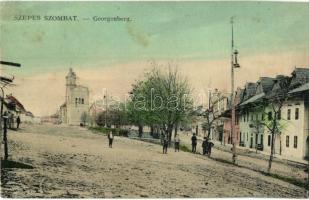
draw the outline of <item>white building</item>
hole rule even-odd
[[[281,118],[280,122],[281,126],[281,134],[276,134],[275,143],[275,154],[289,160],[302,161],[309,158],[309,69],[303,68],[296,68],[292,74],[290,86],[289,97],[287,101],[283,105],[281,112]],[[270,153],[270,146],[271,136],[269,132],[270,131],[266,131],[264,141],[264,151]]]
[[[84,112],[88,115],[89,109],[89,92],[88,88],[83,86],[79,85],[76,84],[76,78],[77,78],[75,73],[70,67],[70,71],[66,77],[66,93],[65,102],[60,108],[60,119],[62,123],[65,123],[71,125],[79,125],[83,123],[81,118]]]
[[[270,128],[274,115],[274,107],[279,106],[276,104],[271,104],[267,100],[279,95],[286,95],[286,99],[282,105],[281,110],[277,116],[277,120],[279,132],[274,135],[275,144],[274,155],[278,157],[301,162],[309,158],[309,68],[296,68],[290,77],[280,75],[275,78],[262,77],[250,91],[254,91],[247,99],[246,96],[248,92],[247,84],[244,90],[244,98],[239,108],[240,110],[240,145],[249,148],[257,148],[268,154],[271,152],[271,142],[272,136],[270,131],[267,127],[267,123]]]

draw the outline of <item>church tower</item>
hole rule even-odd
[[[66,98],[65,100],[67,105],[73,103],[71,102],[72,100],[72,91],[76,86],[76,75],[74,71],[70,67],[69,72],[66,77]]]
[[[75,71],[74,73],[71,67],[69,70],[68,76],[67,74],[66,79],[66,85],[68,86],[72,85],[70,86],[76,86],[76,76]]]
[[[65,78],[66,78],[66,91],[65,102],[61,107],[60,109],[62,122],[71,125],[78,125],[84,122],[80,119],[84,112],[85,113],[88,114],[89,110],[89,92],[88,88],[80,85],[77,85],[77,77],[74,71],[70,68],[69,72]]]

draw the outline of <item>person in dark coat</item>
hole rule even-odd
[[[18,116],[16,121],[17,123],[17,129],[18,129],[21,122],[21,120],[19,116]]]
[[[195,134],[195,132],[191,138],[192,146],[192,152],[195,153],[196,153],[196,152],[197,138]]]
[[[174,143],[175,145],[175,152],[178,151],[179,153],[180,145],[180,140],[179,135],[176,135]]]
[[[163,142],[163,154],[167,154],[168,142],[168,141],[167,137],[164,137]]]
[[[209,154],[208,153],[208,138],[206,137],[205,136],[202,144],[203,151],[203,155]]]
[[[214,143],[210,141],[208,141],[208,156],[209,158],[211,154],[211,150],[214,145]]]
[[[114,137],[112,131],[110,131],[108,135],[109,143],[109,147],[112,148],[113,141]]]

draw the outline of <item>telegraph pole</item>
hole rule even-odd
[[[233,144],[232,150],[232,154],[233,154],[232,158],[233,164],[236,164],[236,159],[237,157],[236,152],[236,148],[235,129],[235,114],[234,89],[234,68],[238,68],[240,67],[238,63],[237,62],[237,56],[238,52],[235,48],[234,50],[234,33],[233,26],[234,20],[232,16],[231,19],[232,36],[231,41],[231,105],[232,109],[231,118],[231,130],[232,146]]]
[[[105,126],[107,129],[107,114],[108,106],[108,102],[107,89],[106,92],[104,96],[105,100]]]

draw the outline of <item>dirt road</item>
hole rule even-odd
[[[2,176],[1,181],[2,197],[54,197],[61,198],[70,197],[117,198],[158,197],[268,197],[306,197],[306,190],[297,186],[261,174],[248,169],[240,168],[227,164],[215,161],[202,156],[183,152],[176,153],[169,149],[168,154],[162,154],[161,146],[123,138],[116,137],[113,148],[109,148],[106,136],[95,134],[83,128],[52,125],[30,125],[17,132],[10,131],[9,135],[11,160],[15,161],[18,168],[2,168]]]

